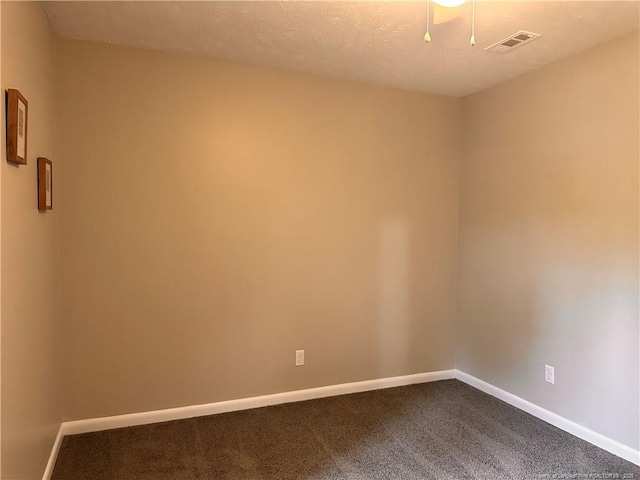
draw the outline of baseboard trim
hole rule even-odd
[[[64,429],[62,424],[58,430],[58,432],[51,451],[50,456],[43,475],[43,480],[50,480],[51,476],[52,476],[55,465],[61,445],[64,434]]]
[[[594,445],[640,466],[640,451],[609,438],[475,377],[459,370],[444,370],[439,371],[341,384],[213,403],[90,419],[66,422],[61,425],[52,450],[44,475],[42,480],[49,480],[52,474],[60,447],[64,436],[191,418],[321,398],[436,381],[455,378],[473,387],[478,389]]]
[[[623,444],[554,413],[524,399],[457,369],[455,378],[465,383],[505,402],[567,432],[594,445],[635,464],[640,466],[640,451]]]
[[[388,388],[455,378],[455,370],[440,371],[385,378],[327,386],[308,389],[220,402],[129,414],[66,422],[62,424],[63,435],[72,435],[106,430],[148,424],[198,417],[268,406],[348,394]]]

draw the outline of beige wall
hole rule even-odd
[[[46,17],[39,4],[23,2],[2,2],[2,41],[1,80],[3,93],[7,88],[18,88],[29,101],[28,164],[17,167],[6,162],[4,122],[2,126],[1,198],[2,330],[1,362],[2,396],[2,479],[33,479],[41,477],[61,420],[57,347],[59,333],[58,208],[45,214],[37,212],[36,157],[47,156],[53,160],[56,174],[60,165],[55,147],[54,72],[54,54],[53,37]]]
[[[460,281],[457,365],[460,369],[629,446],[639,448],[639,348],[638,267],[639,92],[638,37],[637,33],[463,99],[463,149],[461,161],[459,263]],[[544,364],[555,366],[556,382],[553,386],[544,382]]]
[[[61,189],[65,386],[65,418],[76,419],[201,403],[366,379],[453,368],[454,360],[456,224],[460,113],[460,100],[199,59],[72,41],[60,41],[60,154],[65,160],[65,175]],[[294,368],[294,349],[306,349],[307,365]]]

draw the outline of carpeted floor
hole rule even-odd
[[[66,437],[61,448],[52,480],[131,480],[242,479],[261,480],[488,479],[561,479],[640,478],[640,467],[595,447],[456,380],[443,381],[165,423]]]

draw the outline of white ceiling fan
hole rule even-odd
[[[456,8],[460,6],[466,2],[466,0],[433,0],[433,2],[442,7],[447,8]],[[423,40],[427,43],[431,43],[430,28],[430,14],[431,0],[427,0],[427,7],[426,32]],[[471,30],[470,45],[475,47],[475,0],[472,0],[472,15]]]

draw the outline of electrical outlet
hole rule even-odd
[[[304,350],[296,350],[295,353],[295,366],[304,366],[305,361],[304,358]]]
[[[545,381],[549,383],[554,384],[554,367],[547,365],[545,365]]]

